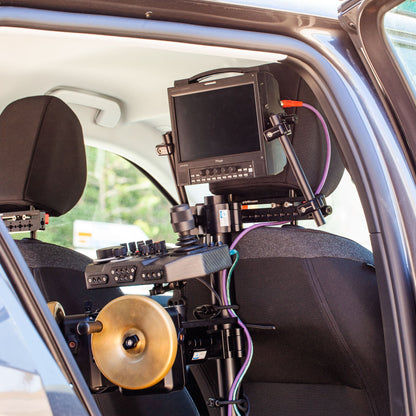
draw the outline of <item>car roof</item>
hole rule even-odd
[[[172,21],[185,21],[190,22],[194,19],[207,22],[212,21],[214,16],[218,16],[218,11],[222,10],[224,16],[231,14],[234,20],[244,19],[243,15],[239,15],[239,11],[244,11],[248,8],[269,11],[286,12],[337,19],[337,9],[343,0],[316,0],[312,1],[296,0],[289,1],[277,0],[161,0],[150,0],[138,2],[134,0],[120,0],[116,2],[105,0],[91,0],[87,2],[80,0],[68,2],[64,0],[8,0],[2,2],[2,6],[27,7],[59,11],[97,14],[141,18],[145,16],[161,20],[167,18]]]

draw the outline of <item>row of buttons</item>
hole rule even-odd
[[[158,271],[149,272],[145,273],[142,273],[141,276],[144,280],[158,280],[162,278],[164,274],[162,269]]]
[[[253,168],[251,164],[246,167],[241,167],[233,166],[227,167],[202,169],[198,171],[193,170],[193,172],[191,172],[191,178],[203,177],[207,175],[210,176],[214,175],[214,177],[219,174],[238,174],[251,173],[253,172]]]
[[[191,184],[201,183],[214,182],[220,180],[224,180],[249,177],[254,177],[253,173],[237,173],[239,174],[225,175],[221,176],[205,177],[197,177],[191,178]]]
[[[127,244],[125,243],[121,244],[127,248],[130,253],[145,257],[153,254],[162,255],[167,252],[166,244],[165,240],[153,242],[150,238],[150,240],[134,242],[130,242]]]
[[[132,275],[125,275],[121,276],[117,276],[113,279],[117,282],[130,282],[134,280],[134,276]]]
[[[88,280],[89,284],[94,285],[103,285],[108,283],[108,276],[106,275],[98,275],[100,276],[89,277]]]

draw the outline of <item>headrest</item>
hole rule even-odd
[[[305,108],[288,109],[286,113],[297,114],[299,120],[292,130],[291,141],[295,151],[311,187],[315,191],[320,183],[324,171],[326,155],[326,140],[319,120],[313,112]],[[235,200],[287,197],[290,189],[296,190],[298,195],[301,196],[296,180],[288,163],[283,171],[277,175],[260,178],[246,179],[210,183],[210,191],[214,194],[218,195],[233,194]],[[285,63],[265,66],[268,71],[273,73],[279,84],[281,100],[299,100],[311,105],[323,114],[315,96],[304,80]],[[331,138],[331,162],[326,182],[321,192],[327,196],[334,191],[342,176],[344,168],[337,146],[333,138],[333,133],[329,129]]]
[[[7,212],[25,210],[33,206],[37,209],[43,210],[53,216],[59,216],[67,212],[77,203],[83,192],[86,181],[86,158],[82,130],[79,120],[73,111],[60,99],[50,96],[36,96],[21,99],[9,104],[0,115],[0,212]]]

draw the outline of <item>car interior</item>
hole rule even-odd
[[[107,36],[105,43],[101,36],[14,28],[0,28],[0,36],[13,42],[0,42],[0,49],[7,62],[10,82],[4,83],[0,121],[0,211],[4,219],[20,222],[19,212],[46,213],[51,224],[42,224],[44,230],[13,236],[45,299],[54,315],[103,415],[227,415],[306,415],[310,416],[389,415],[389,397],[385,347],[375,268],[364,217],[358,197],[342,187],[349,173],[334,131],[306,74],[286,61],[285,55],[172,42]],[[232,83],[243,73],[268,74],[279,87],[268,92],[280,108],[280,100],[296,100],[313,106],[328,123],[330,152],[321,121],[309,108],[286,108],[289,131],[278,133],[288,138],[312,191],[318,190],[329,202],[314,202],[306,214],[252,221],[223,232],[220,227],[213,233],[206,222],[192,223],[216,204],[261,209],[264,204],[286,201],[280,212],[306,202],[294,166],[288,162],[268,176],[238,177],[238,171],[212,173],[209,165],[200,176],[222,176],[217,180],[182,184],[165,133],[174,129],[167,89],[192,79],[185,87],[212,82]],[[164,203],[164,223],[175,226],[166,250],[181,250],[174,255],[150,243],[119,245],[131,242],[119,232],[113,245],[123,252],[97,252],[100,261],[93,263],[96,246],[85,256],[80,247],[51,244],[47,233],[58,234],[66,213],[74,212],[94,168],[87,167],[86,147],[108,151],[140,167]],[[107,322],[102,312],[113,312],[120,322],[142,307],[152,316],[160,312],[157,306],[140,299],[127,311],[113,301],[131,296],[130,288],[149,288],[124,283],[109,287],[100,280],[108,272],[89,272],[91,265],[102,270],[115,259],[136,255],[141,268],[145,257],[156,261],[196,259],[190,268],[196,269],[197,256],[209,271],[200,275],[189,271],[189,278],[166,280],[166,287],[150,281],[151,294],[161,308],[175,308],[173,337],[179,344],[167,371],[156,371],[148,359],[136,361],[141,336],[129,332],[123,339],[123,353],[136,373],[151,372],[150,387],[126,388],[123,364],[117,364],[116,346],[104,350],[117,367],[117,372],[92,356],[91,347],[98,354],[98,335],[105,331],[93,329],[92,320]],[[222,260],[233,263],[230,304],[219,298],[215,282],[224,267]],[[253,354],[237,389],[230,385],[252,348]],[[329,225],[317,230],[311,212],[323,211]],[[355,230],[342,212],[353,210],[359,230]],[[190,215],[178,209],[168,212],[170,205],[195,207]],[[236,319],[243,321],[253,341],[245,339]],[[226,243],[232,251],[225,254],[218,254]],[[163,207],[156,199],[149,212]],[[87,286],[88,276],[100,287]],[[86,322],[86,333],[80,329],[79,321]],[[157,145],[167,156],[157,156]],[[214,359],[199,358],[202,351]],[[198,342],[221,347],[200,347]],[[195,75],[210,71],[208,78]],[[258,225],[244,233],[252,222]],[[125,342],[135,342],[131,351]],[[236,394],[225,398],[228,389]],[[165,239],[159,234],[148,239]],[[116,206],[119,212],[130,207]],[[186,267],[178,266],[185,277]],[[237,215],[247,215],[240,207]],[[161,329],[156,338],[166,334]]]

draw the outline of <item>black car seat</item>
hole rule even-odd
[[[52,216],[59,216],[65,214],[77,203],[83,192],[86,181],[86,160],[82,128],[74,112],[61,100],[51,96],[35,96],[17,100],[6,107],[0,117],[0,213],[27,210],[32,207],[46,212]],[[86,302],[90,303],[91,310],[102,308],[106,303],[122,294],[119,288],[107,288],[88,292],[85,285],[84,270],[91,259],[70,249],[32,239],[24,239],[16,242],[35,278],[46,301],[60,301],[67,315],[83,313]],[[185,414],[194,415],[198,414],[188,392],[185,390],[167,395],[125,397],[116,392],[94,396],[100,409],[104,415],[119,415],[130,414],[147,415],[152,414],[176,416]]]
[[[233,276],[235,302],[240,307],[238,314],[243,322],[251,324],[250,331],[254,344],[253,360],[243,383],[243,389],[251,404],[251,414],[266,416],[300,415],[309,416],[386,416],[390,414],[384,339],[376,277],[372,253],[354,241],[321,231],[304,229],[300,226],[291,225],[259,228],[248,233],[237,245],[240,257]],[[313,114],[304,109],[298,111],[299,120],[292,137],[294,147],[312,187],[316,188],[321,179],[326,151],[322,132]],[[268,178],[212,183],[210,189],[212,193],[220,195],[233,194],[233,201],[262,198],[288,197],[288,189],[299,190],[288,166],[281,174]],[[282,99],[298,99],[320,108],[311,91],[302,79],[283,64],[272,69],[280,85]],[[216,368],[210,362],[204,366],[191,368],[205,397],[217,397],[214,384]],[[322,193],[329,195],[337,186],[344,168],[334,142],[331,167]],[[190,282],[185,289],[190,311],[195,306],[209,302],[209,293],[197,283]],[[211,415],[219,415],[219,409],[209,409]],[[334,206],[334,218],[338,214]]]
[[[44,211],[53,217],[65,214],[77,203],[83,192],[86,181],[86,161],[83,137],[81,126],[75,114],[65,103],[54,97],[38,96],[17,100],[6,107],[0,117],[0,141],[2,149],[0,156],[0,213],[28,210],[32,207]],[[42,242],[36,239],[24,239],[16,242],[47,301],[59,301],[63,306],[66,314],[84,313],[85,302],[92,301],[92,309],[104,306],[107,302],[122,294],[118,288],[107,289],[100,293],[92,293],[86,290],[83,272],[91,259],[81,254],[63,247]]]

